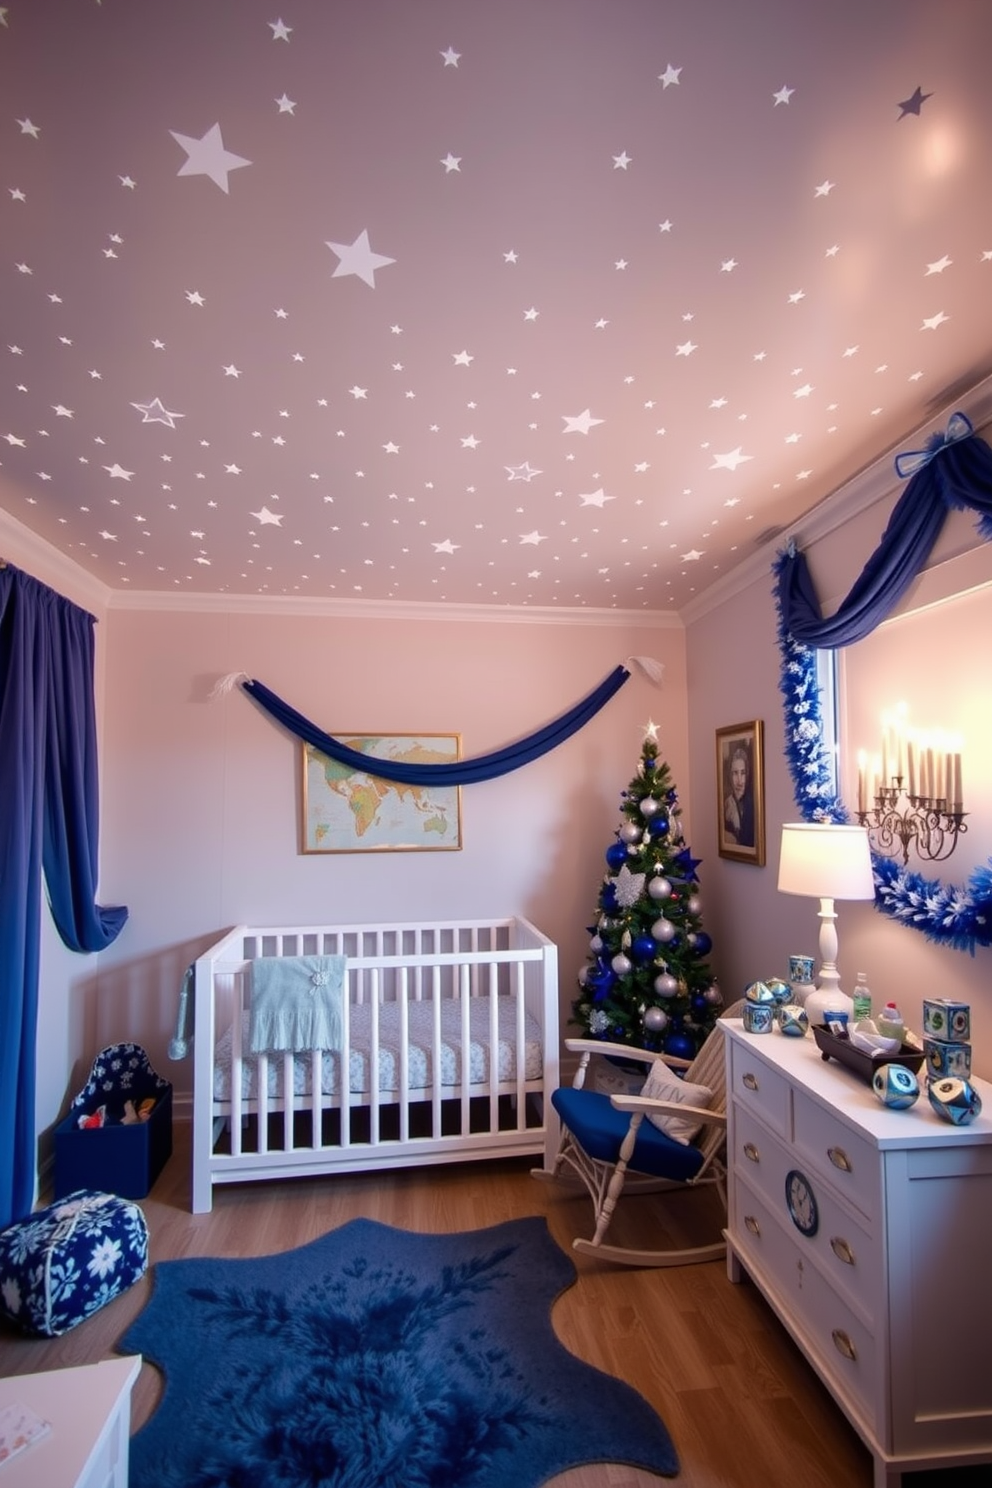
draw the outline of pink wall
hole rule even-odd
[[[191,1064],[166,1062],[182,971],[189,961],[230,926],[243,921],[277,924],[514,914],[530,918],[560,946],[562,1023],[567,1019],[609,843],[619,820],[620,795],[637,766],[645,721],[661,721],[661,745],[687,795],[689,774],[683,634],[680,628],[520,617],[383,620],[281,614],[113,610],[108,621],[104,747],[103,875],[106,897],[128,903],[132,918],[118,942],[101,959],[94,1032],[96,1046],[127,1037],[142,1041],[155,1064],[181,1091],[191,1084]],[[463,850],[456,852],[305,855],[300,852],[300,747],[241,691],[211,701],[208,695],[218,676],[241,670],[258,679],[330,732],[460,732],[466,758],[514,741],[561,714],[631,654],[657,656],[667,667],[660,691],[637,672],[591,724],[551,754],[502,779],[462,788]]]

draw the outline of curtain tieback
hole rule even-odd
[[[913,451],[903,452],[897,455],[894,462],[895,469],[900,478],[907,479],[925,467],[941,449],[957,441],[970,437],[974,432],[972,423],[963,412],[957,411],[951,417],[945,432],[937,432],[929,438],[924,449]]]

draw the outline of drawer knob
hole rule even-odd
[[[831,1336],[837,1350],[847,1359],[853,1361],[857,1360],[857,1351],[853,1342],[847,1333],[840,1329],[834,1329]]]
[[[831,1147],[827,1149],[827,1154],[832,1164],[841,1171],[849,1173],[853,1171],[853,1167],[849,1157],[842,1148],[836,1147]]]
[[[756,1092],[759,1088],[759,1083],[757,1078],[752,1072],[745,1072],[742,1077],[742,1083],[748,1089]]]
[[[745,1228],[753,1235],[759,1237],[761,1233],[759,1223],[756,1217],[752,1215],[744,1215],[744,1222]]]
[[[760,1162],[760,1154],[756,1146],[751,1142],[746,1142],[743,1147],[743,1151],[746,1158],[751,1162],[756,1164]]]
[[[830,1238],[830,1246],[834,1254],[842,1263],[855,1266],[855,1255],[849,1243],[841,1237],[835,1236]]]

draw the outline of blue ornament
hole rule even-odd
[[[618,842],[613,842],[606,851],[605,856],[607,864],[614,870],[618,870],[625,864],[627,857],[627,850],[625,844]]]
[[[931,1107],[943,1119],[955,1125],[961,1126],[969,1124],[982,1112],[982,1099],[970,1081],[954,1077],[949,1077],[938,1080],[927,1080],[927,1091]]]
[[[879,1101],[888,1108],[898,1110],[907,1109],[915,1103],[920,1093],[919,1084],[915,1073],[906,1066],[893,1063],[884,1063],[876,1069],[872,1077],[872,1088]]]
[[[701,993],[695,993],[691,999],[691,1006],[694,1013],[700,1016],[706,1015],[709,1006],[705,994]]]
[[[657,946],[652,936],[645,934],[636,936],[631,945],[631,952],[634,958],[641,961],[651,960],[656,952]]]
[[[689,1036],[680,1032],[668,1033],[664,1040],[664,1052],[675,1057],[687,1059],[692,1059],[696,1052],[695,1044]]]
[[[701,957],[706,955],[712,950],[712,941],[710,936],[704,931],[697,931],[694,935],[690,935],[689,940],[695,954]]]
[[[615,884],[611,881],[603,886],[600,896],[600,905],[602,909],[608,913],[613,914],[617,912],[619,905],[617,898]]]
[[[670,825],[669,818],[664,812],[660,813],[652,817],[646,829],[650,832],[651,837],[661,837],[668,834]]]

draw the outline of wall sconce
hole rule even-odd
[[[943,861],[952,855],[959,836],[967,831],[963,806],[961,742],[959,737],[936,733],[928,735],[906,728],[906,705],[901,703],[895,712],[882,715],[882,754],[869,761],[864,750],[858,754],[858,822],[867,829],[872,849],[887,858],[901,854],[903,865],[907,864],[911,847],[922,860]]]

